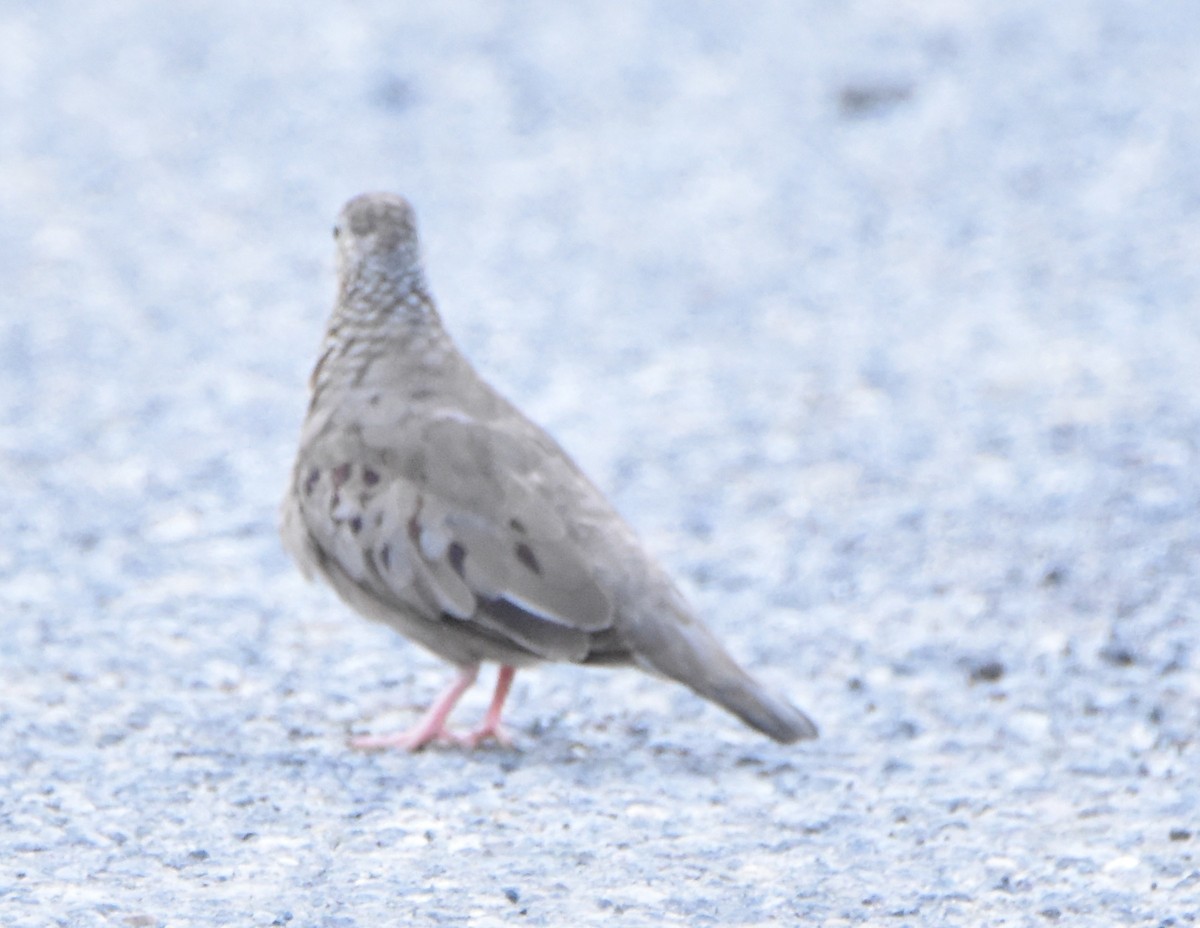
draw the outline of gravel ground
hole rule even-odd
[[[1200,171],[1200,18],[1189,1],[1129,2],[581,3],[8,2],[0,6],[0,468],[0,920],[5,926],[438,925],[1189,925],[1200,921],[1200,526]],[[433,285],[449,327],[487,375],[558,436],[609,493],[737,655],[816,717],[822,740],[784,749],[678,688],[631,673],[551,667],[518,676],[510,711],[519,749],[358,754],[347,736],[405,725],[446,680],[449,669],[304,583],[280,550],[274,524],[333,287],[330,227],[342,201],[367,188],[403,191],[418,206]],[[484,684],[459,716],[482,711]]]

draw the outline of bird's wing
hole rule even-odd
[[[571,479],[575,471],[570,463],[522,435],[452,412],[388,427],[363,427],[338,442],[329,442],[306,472],[298,472],[296,491],[309,533],[322,552],[373,595],[446,620],[472,623],[545,659],[582,660],[588,653],[591,635],[612,626],[613,605],[593,574],[587,555],[570,537],[551,490],[555,479]]]

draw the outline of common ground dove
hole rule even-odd
[[[311,399],[281,520],[284,543],[307,577],[320,576],[355,610],[394,629],[460,668],[458,677],[410,732],[355,741],[356,746],[418,748],[437,739],[474,745],[488,738],[508,743],[499,719],[516,669],[545,661],[634,666],[676,680],[781,743],[816,737],[815,724],[783,698],[766,690],[739,667],[692,612],[664,570],[646,553],[630,528],[557,443],[487,384],[457,349],[440,322],[423,273],[412,207],[400,196],[377,193],[358,196],[345,205],[336,224],[339,290],[317,365],[310,378]],[[480,728],[457,738],[446,729],[447,718],[486,660],[501,665],[494,696]]]

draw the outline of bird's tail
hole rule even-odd
[[[646,669],[665,675],[685,685],[701,696],[719,705],[753,728],[784,744],[816,738],[819,731],[810,718],[784,698],[766,689],[748,674],[733,660],[710,632],[678,603],[672,603],[675,621],[663,620],[661,613],[652,620],[636,623],[630,631],[635,640],[634,653]]]
[[[786,744],[818,737],[818,729],[811,719],[783,697],[768,690],[744,672],[737,668],[740,679],[714,681],[707,685],[686,684],[697,693],[723,707],[751,727],[767,735],[778,742]]]

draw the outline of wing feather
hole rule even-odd
[[[416,435],[408,428],[383,429],[363,429],[343,442],[323,444],[326,452],[308,475],[297,474],[297,493],[308,530],[316,545],[347,574],[381,600],[401,603],[437,621],[462,623],[458,628],[477,626],[487,640],[497,637],[547,659],[585,660],[594,634],[612,628],[613,604],[595,578],[585,551],[573,539],[554,500],[541,489],[535,471],[539,450],[502,429],[456,414],[424,418]]]

